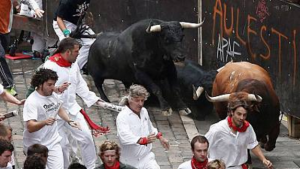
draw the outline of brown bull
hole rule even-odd
[[[245,96],[249,102],[251,108],[248,113],[247,119],[251,124],[256,132],[257,138],[262,144],[266,151],[271,151],[275,148],[276,140],[279,134],[280,120],[279,122],[280,109],[279,100],[275,92],[268,72],[261,67],[257,65],[246,62],[235,62],[237,63],[230,62],[232,63],[227,63],[224,67],[220,69],[214,81],[213,86],[212,97],[209,98],[214,104],[215,109],[221,119],[227,118],[227,102],[229,98],[230,94],[237,92],[246,92],[247,97]]]

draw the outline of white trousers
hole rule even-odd
[[[58,119],[58,129],[59,133],[62,138],[61,142],[61,146],[63,150],[64,168],[67,169],[69,166],[70,148],[68,138],[66,131],[71,133],[72,137],[76,140],[80,148],[81,152],[82,160],[87,169],[93,169],[95,168],[95,164],[97,159],[96,152],[91,131],[88,126],[82,114],[79,111],[76,116],[69,114],[70,118],[74,121],[75,121],[79,122],[82,130],[77,129],[72,127],[66,122],[60,119]]]
[[[49,47],[50,47],[54,46],[57,40],[56,39],[48,38],[47,37],[43,38],[44,37],[36,33],[32,32],[32,35],[34,42],[32,45],[32,51],[36,51],[41,53],[46,49]],[[56,49],[52,48],[50,49],[49,50],[50,53],[54,51]]]
[[[88,57],[89,53],[90,46],[94,43],[95,39],[96,38],[82,38],[77,40],[82,44],[82,46],[79,51],[79,54],[76,61],[80,69],[84,68],[83,67],[87,62]],[[62,31],[59,27],[56,21],[53,21],[53,27],[55,32],[59,38],[59,42],[60,41],[65,38],[65,37]],[[72,32],[73,31],[76,29],[77,25],[74,24],[65,20],[64,19],[64,23],[67,29]],[[83,34],[87,35],[90,34],[94,34],[94,32],[90,28],[83,33]]]
[[[46,169],[63,169],[64,167],[64,162],[62,148],[60,144],[58,142],[57,144],[53,146],[53,148],[49,150],[48,155],[46,167]]]
[[[157,163],[155,159],[155,156],[153,152],[150,153],[142,159],[139,162],[137,166],[138,169],[160,169],[160,167]]]

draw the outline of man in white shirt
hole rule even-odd
[[[55,88],[55,83],[58,78],[57,74],[53,70],[47,69],[39,69],[32,78],[31,85],[35,87],[36,89],[28,98],[25,103],[23,111],[24,129],[23,140],[24,152],[27,152],[27,150],[31,145],[39,143],[47,147],[49,151],[48,153],[47,166],[48,169],[63,169],[64,165],[62,148],[60,144],[61,138],[58,132],[57,122],[56,121],[57,115],[63,120],[69,124],[68,128],[76,129],[79,134],[81,132],[79,123],[72,121],[68,116],[68,115],[62,107],[62,103],[56,94],[53,92]]]
[[[138,85],[132,85],[129,89],[129,94],[123,101],[120,105],[125,105],[125,108],[118,114],[117,119],[117,133],[121,148],[122,152],[121,153],[120,161],[124,163],[135,167],[139,169],[158,169],[160,168],[155,159],[155,155],[152,151],[152,143],[158,139],[159,139],[162,145],[165,149],[169,149],[169,144],[168,140],[163,137],[161,132],[159,132],[153,126],[147,111],[143,106],[146,99],[148,98],[149,94],[146,89],[142,86]]]
[[[9,163],[11,160],[12,152],[14,151],[14,147],[13,146],[10,142],[6,140],[0,139],[0,169],[12,169],[12,165]]]
[[[88,125],[85,119],[87,116],[86,112],[80,107],[76,100],[77,95],[80,96],[88,107],[92,106],[94,104],[104,107],[104,103],[94,92],[90,91],[85,81],[80,73],[80,70],[78,66],[75,62],[78,56],[80,48],[80,44],[74,39],[69,37],[64,39],[60,42],[59,46],[54,55],[49,58],[44,64],[44,68],[51,69],[57,73],[58,77],[56,84],[56,86],[60,86],[65,83],[69,84],[64,92],[62,92],[60,98],[63,102],[63,107],[67,112],[71,119],[79,122],[82,130],[82,132],[69,128],[67,122],[58,119],[58,127],[59,133],[62,138],[61,145],[63,149],[64,161],[64,169],[68,168],[69,164],[69,142],[66,131],[71,133],[73,139],[77,141],[78,144],[81,149],[81,154],[84,165],[89,169],[94,169],[97,158],[94,144],[92,135]],[[97,133],[101,132],[104,133],[108,131],[108,128],[101,127],[96,125],[95,124],[91,125],[92,121],[87,120],[91,128]],[[61,92],[60,87],[57,91]]]
[[[207,156],[209,144],[207,139],[203,136],[198,135],[193,138],[191,142],[191,149],[193,153],[193,155],[192,159],[181,164],[178,168],[179,169],[206,169],[208,163],[208,159]]]
[[[254,155],[255,155],[262,161],[265,166],[269,168],[273,168],[271,162],[265,158],[263,154],[257,141],[255,133],[252,126],[249,122],[245,120],[247,116],[247,112],[249,108],[247,101],[240,99],[244,93],[242,92],[238,92],[230,95],[228,106],[228,110],[229,114],[227,118],[218,122],[218,123],[212,125],[208,131],[205,136],[208,140],[210,144],[209,151],[209,159],[220,159],[224,161],[226,165],[226,168],[235,169],[244,169],[249,167],[245,164],[248,158],[248,154],[247,150],[250,149]]]

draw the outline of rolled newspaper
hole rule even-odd
[[[18,115],[18,110],[14,110],[5,114],[4,115],[5,118],[8,118],[13,117]]]

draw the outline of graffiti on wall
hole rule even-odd
[[[261,23],[269,16],[270,16],[270,14],[268,8],[266,4],[266,0],[259,0],[258,3],[257,7],[256,8],[256,15],[258,16],[259,20]]]
[[[219,35],[217,49],[217,59],[221,60],[222,62],[226,62],[234,60],[234,58],[235,58],[241,55],[241,53],[237,51],[240,46],[239,43],[235,41],[228,38],[227,39],[223,37],[221,37],[220,33]]]
[[[278,77],[281,78],[283,61],[283,52],[288,53],[292,53],[292,57],[293,62],[291,66],[293,66],[293,84],[295,85],[296,81],[297,61],[297,47],[298,45],[296,39],[299,39],[298,30],[296,28],[288,31],[277,25],[268,25],[263,22],[267,17],[271,15],[267,8],[265,0],[259,0],[255,8],[256,9],[253,15],[249,14],[244,15],[240,15],[240,11],[246,10],[238,7],[230,6],[221,0],[216,0],[213,9],[212,41],[212,45],[216,47],[218,60],[226,62],[229,56],[234,57],[240,54],[237,48],[245,48],[250,59],[253,60],[257,59],[258,57],[264,60],[278,59],[277,63]],[[260,44],[259,50],[255,48],[256,42]],[[214,43],[218,39],[218,44]],[[236,41],[232,41],[233,37]]]

